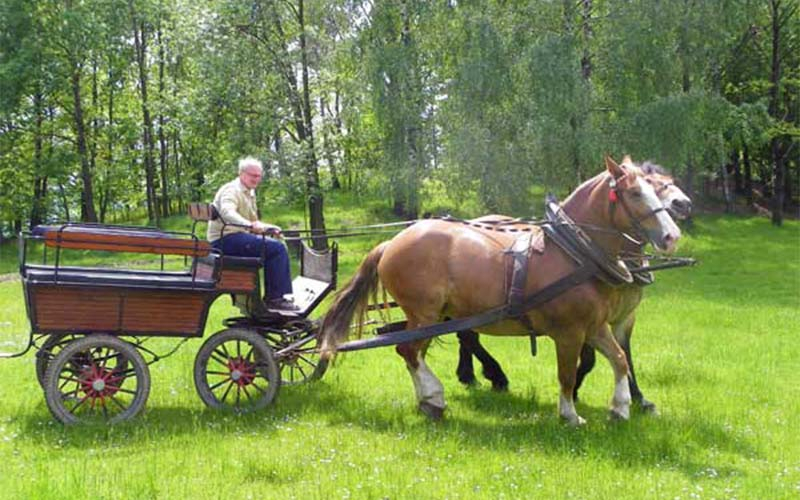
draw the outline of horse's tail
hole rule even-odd
[[[335,353],[338,345],[349,337],[351,321],[355,315],[357,320],[356,333],[360,338],[363,328],[363,324],[369,303],[369,297],[377,298],[377,291],[379,282],[377,268],[388,242],[384,242],[377,246],[369,253],[347,285],[337,294],[332,305],[325,316],[320,331],[320,339],[321,351],[323,359],[330,359]]]

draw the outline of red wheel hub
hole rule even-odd
[[[98,399],[101,405],[105,405],[106,398],[114,396],[120,389],[121,384],[125,377],[120,375],[114,370],[105,367],[101,367],[93,363],[84,369],[80,375],[79,380],[81,388],[87,399],[91,399],[91,406],[94,406]]]
[[[246,386],[252,384],[256,376],[255,365],[242,357],[237,357],[235,358],[229,358],[227,366],[230,373],[230,379],[240,387]]]

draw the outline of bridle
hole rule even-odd
[[[659,199],[660,206],[637,218],[631,210],[623,195],[623,191],[618,188],[617,182],[618,178],[612,177],[609,182],[609,212],[610,220],[614,225],[614,219],[617,205],[621,205],[627,216],[631,221],[631,224],[638,237],[644,237],[648,239],[646,230],[641,223],[650,218],[655,216],[660,212],[665,211],[669,213],[667,209]],[[670,183],[659,188],[659,192],[665,188],[669,187]]]

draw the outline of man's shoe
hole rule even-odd
[[[282,311],[291,312],[297,312],[301,309],[293,302],[284,298],[277,298],[269,300],[266,304],[267,309],[270,310]]]

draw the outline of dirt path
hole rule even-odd
[[[10,281],[18,281],[19,279],[19,274],[17,273],[11,273],[7,274],[0,274],[0,283]]]

